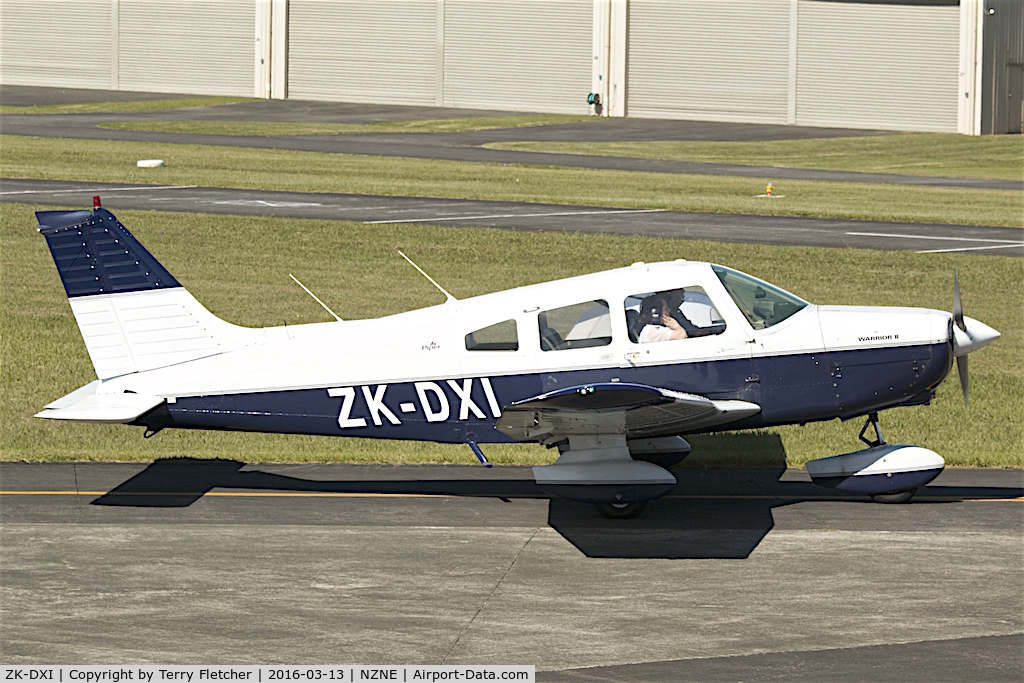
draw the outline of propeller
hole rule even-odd
[[[954,277],[953,308],[952,314],[951,339],[964,400],[967,406],[969,401],[968,361],[967,354],[993,341],[999,337],[1000,333],[986,324],[963,315],[957,270],[955,270]]]
[[[962,309],[958,278],[958,269],[955,267],[954,276],[953,311],[952,310],[954,324],[963,332],[967,332]],[[968,359],[966,354],[956,356],[957,368],[965,404],[967,407],[969,400]]]

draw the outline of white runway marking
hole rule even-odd
[[[320,203],[306,202],[272,201],[262,200],[251,200],[240,199],[236,200],[229,200],[211,201],[203,202],[218,205],[253,206],[263,206],[273,208],[295,208],[300,207],[323,206]]]
[[[363,222],[367,224],[400,223],[433,222],[441,222],[503,218],[536,217],[572,216],[585,215],[609,215],[664,212],[664,209],[645,209],[641,210],[609,210],[535,213],[513,214],[499,214],[441,217],[437,217],[410,219],[394,219]]]
[[[1016,243],[993,245],[988,246],[968,247],[942,249],[926,250],[916,251],[916,253],[922,254],[927,253],[942,253],[966,251],[986,250],[993,249],[1002,249],[1018,247],[1024,247],[1024,242]]]
[[[29,190],[0,192],[1,195],[42,194],[61,194],[83,192],[83,193],[98,192],[106,193],[113,192],[143,191],[154,190],[185,189],[194,189],[199,186],[194,185],[180,185],[176,186],[156,186],[134,187],[112,188],[81,188],[57,190]]]
[[[986,238],[975,238],[944,236],[932,236],[901,234],[881,233],[856,232],[846,232],[845,235],[858,236],[867,236],[911,239],[934,240],[962,241],[971,242],[1007,243],[1013,245],[1022,244],[1017,240],[1005,240]]]
[[[858,232],[846,232],[845,235],[856,236],[881,237],[890,238],[927,240],[936,241],[941,240],[950,241],[987,243],[986,246],[960,247],[917,251],[916,253],[946,253],[964,251],[970,251],[1024,247],[1024,241],[1006,240],[986,238],[976,238],[945,236],[934,236],[882,233]]]

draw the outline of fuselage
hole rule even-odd
[[[926,403],[951,368],[950,313],[925,309],[815,306],[740,273],[702,262],[645,264],[504,291],[377,319],[270,328],[253,332],[234,348],[191,361],[105,380],[102,392],[147,394],[167,398],[166,409],[146,418],[148,425],[478,443],[510,441],[493,427],[505,405],[556,389],[599,382],[631,382],[719,399],[736,399],[761,405],[761,413],[723,428],[747,428],[853,417],[900,405]],[[687,338],[647,343],[638,340],[638,321],[652,297],[682,291],[680,308],[694,324]]]

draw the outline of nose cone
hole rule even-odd
[[[952,327],[953,333],[953,344],[955,357],[961,357],[992,342],[1000,336],[999,332],[982,322],[972,318],[963,316],[965,330],[961,330],[955,323]]]

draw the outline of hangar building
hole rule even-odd
[[[1024,0],[0,0],[0,82],[5,84],[494,109],[519,111],[952,132],[971,134],[1021,132],[1024,113]]]

